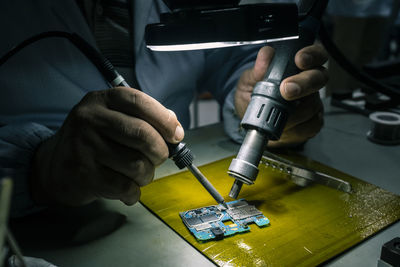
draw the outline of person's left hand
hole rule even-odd
[[[327,53],[323,47],[315,44],[304,48],[297,52],[295,59],[296,66],[303,71],[296,75],[287,78],[283,80],[280,86],[281,95],[287,100],[294,100],[298,99],[299,103],[290,116],[281,137],[278,141],[269,141],[268,147],[277,147],[292,146],[303,143],[318,133],[322,127],[323,123],[323,108],[318,91],[327,83],[328,79],[327,70],[322,66],[328,59]],[[268,68],[270,62],[274,54],[274,49],[266,45],[259,50],[256,61],[253,68],[244,71],[237,85],[237,89],[235,95],[235,106],[237,114],[242,118],[250,101],[253,88],[257,82],[262,80]]]

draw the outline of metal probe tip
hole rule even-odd
[[[232,198],[237,199],[238,196],[242,187],[243,184],[244,183],[238,180],[235,180],[229,193],[229,196]]]
[[[216,201],[224,207],[228,208],[224,200],[224,199],[214,187],[208,180],[192,162],[193,162],[194,157],[191,152],[186,146],[183,142],[177,144],[173,144],[167,143],[169,151],[170,156],[173,160],[177,166],[177,167],[181,169],[187,167],[188,169],[197,179],[210,194]]]
[[[208,180],[200,171],[195,165],[191,164],[186,167],[191,171],[191,172],[198,180],[203,186],[217,202],[227,208],[227,206],[224,199],[221,195]]]

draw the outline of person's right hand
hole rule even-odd
[[[74,107],[58,132],[52,137],[40,145],[34,157],[31,179],[31,187],[33,199],[39,204],[52,205],[66,205],[73,206],[85,204],[101,197],[112,199],[118,199],[128,205],[132,205],[140,199],[140,187],[149,183],[153,180],[155,166],[159,165],[168,158],[168,150],[166,142],[177,143],[183,139],[184,132],[176,116],[172,111],[167,109],[154,99],[140,91],[130,88],[120,87],[107,90],[88,93],[79,104]]]

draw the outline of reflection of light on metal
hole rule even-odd
[[[208,49],[219,48],[239,46],[246,45],[253,45],[267,43],[287,40],[298,39],[298,36],[290,36],[288,37],[270,39],[251,41],[224,42],[219,42],[197,43],[187,44],[165,45],[151,45],[147,46],[150,50],[157,51],[182,51],[193,50]]]

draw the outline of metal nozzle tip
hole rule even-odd
[[[234,182],[230,191],[229,196],[232,198],[237,199],[238,196],[240,192],[241,188],[243,184],[241,181],[237,180],[234,181],[236,182]]]

